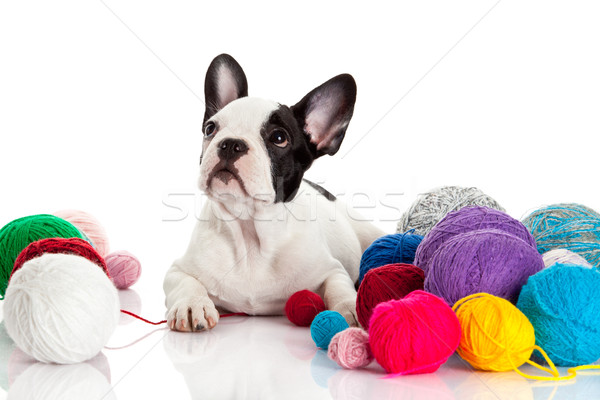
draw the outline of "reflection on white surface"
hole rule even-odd
[[[8,399],[31,400],[59,400],[104,399],[116,399],[108,380],[100,371],[89,363],[83,363],[68,365],[45,364],[36,362],[19,375],[11,385],[8,394]]]
[[[137,315],[141,315],[142,311],[142,304],[141,299],[138,293],[134,290],[130,289],[120,290],[118,292],[120,304],[120,308],[127,311],[131,312]],[[135,318],[121,312],[119,321],[119,325],[123,325],[128,324],[135,320]]]

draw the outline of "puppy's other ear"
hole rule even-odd
[[[341,74],[324,83],[307,94],[302,100],[291,108],[300,126],[309,137],[312,144],[316,145],[317,157],[326,154],[333,155],[338,151],[353,113],[357,90],[355,81],[350,74]]]
[[[205,108],[204,123],[221,109],[234,100],[248,95],[248,87],[246,77],[241,67],[234,58],[227,54],[221,54],[213,59],[207,71],[205,81]]]

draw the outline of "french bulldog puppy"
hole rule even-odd
[[[358,277],[361,254],[373,241],[385,233],[368,222],[352,216],[344,203],[318,185],[303,179],[304,173],[319,156],[336,154],[340,146],[353,113],[357,87],[351,75],[339,75],[320,85],[291,107],[265,99],[248,97],[247,79],[240,65],[229,55],[223,54],[216,57],[209,66],[205,81],[205,111],[203,125],[204,136],[198,185],[207,198],[185,254],[170,267],[164,279],[168,324],[171,329],[182,331],[200,331],[214,328],[220,318],[218,310],[259,315],[279,315],[283,313],[286,300],[296,291],[307,289],[321,294],[328,309],[340,312],[353,327],[357,325],[355,283]]]

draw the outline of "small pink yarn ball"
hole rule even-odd
[[[328,357],[342,367],[348,369],[354,369],[367,366],[373,359],[369,343],[369,336],[362,328],[353,327],[337,333],[332,339],[328,348]]]
[[[369,340],[372,352],[378,363],[389,373],[398,375],[428,373],[435,372],[457,349],[460,341],[461,329],[457,316],[444,300],[432,294],[416,289],[401,300],[391,300],[380,304],[376,306],[371,317],[369,327]]]
[[[126,289],[137,282],[141,274],[141,265],[138,259],[130,253],[124,250],[121,250],[110,253],[105,259],[107,268],[115,286],[119,289]]]
[[[79,210],[68,209],[55,212],[54,215],[67,221],[73,225],[83,234],[88,238],[95,249],[102,257],[106,257],[110,250],[109,242],[107,234],[104,228],[96,218],[90,214]]]

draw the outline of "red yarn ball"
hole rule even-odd
[[[317,294],[308,290],[302,290],[293,294],[286,303],[285,308],[285,313],[288,319],[297,326],[302,326],[306,327],[310,326],[317,314],[326,310],[325,305],[321,297]]]
[[[389,264],[368,271],[363,280],[358,290],[356,306],[358,321],[365,329],[369,330],[369,322],[374,308],[381,303],[390,300],[401,299],[414,290],[423,290],[424,286],[424,273],[422,269],[410,264]]]
[[[460,343],[461,329],[457,316],[442,298],[420,290],[416,290],[400,300],[392,300],[378,305],[373,312],[370,323],[369,338],[372,353],[377,361],[388,373],[402,375],[435,372],[454,352]]]
[[[33,242],[26,247],[19,255],[16,260],[12,271],[11,276],[22,267],[24,263],[32,259],[40,256],[46,253],[61,254],[68,254],[77,255],[85,258],[101,267],[106,274],[110,277],[105,261],[93,247],[85,240],[78,238],[48,238]]]

